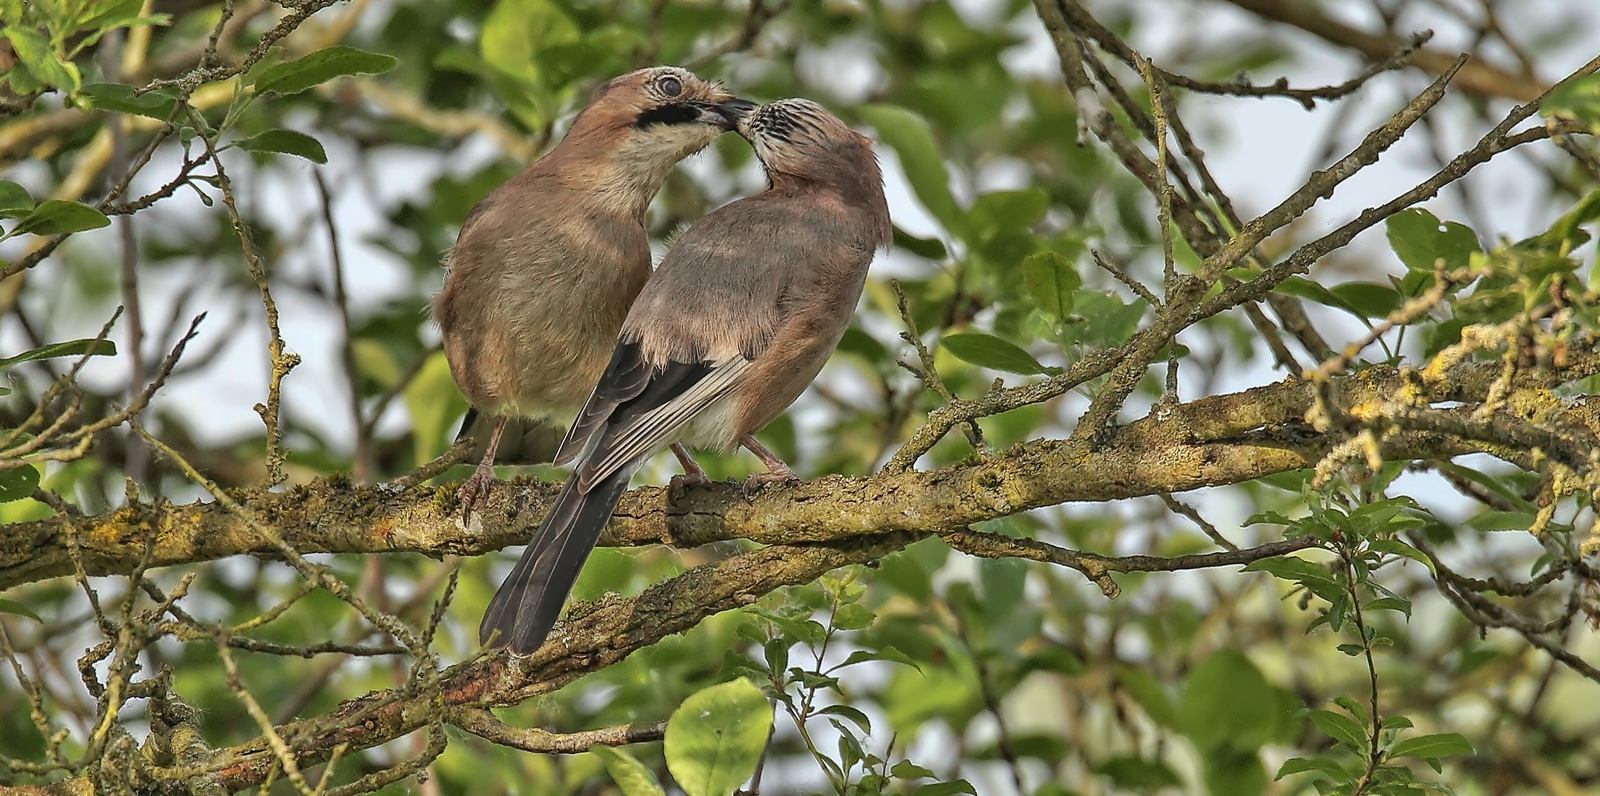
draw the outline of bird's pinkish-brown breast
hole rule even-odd
[[[436,303],[436,314],[444,332],[447,357],[458,385],[473,405],[496,414],[530,417],[557,416],[577,410],[604,366],[626,313],[651,272],[648,237],[631,212],[596,211],[591,200],[554,181],[535,179],[509,183],[494,195],[463,232],[450,258],[451,272]]]

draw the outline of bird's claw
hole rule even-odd
[[[795,473],[790,470],[785,469],[780,471],[773,471],[758,473],[754,473],[747,477],[743,484],[742,493],[746,500],[752,499],[755,493],[768,484],[781,483],[788,485],[798,484],[801,480]]]
[[[469,523],[471,514],[479,499],[486,493],[488,485],[492,482],[494,477],[492,469],[479,468],[469,479],[462,484],[458,491],[457,496],[462,506],[461,518],[464,525]]]
[[[688,472],[674,476],[669,480],[668,495],[670,500],[674,502],[681,500],[686,496],[688,489],[695,487],[704,487],[710,485],[713,481],[702,471],[697,472]]]

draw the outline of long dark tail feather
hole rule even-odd
[[[463,419],[457,434],[453,442],[458,443],[467,438],[471,430],[479,415],[479,410],[470,406]]]
[[[480,644],[507,647],[518,655],[535,652],[551,631],[581,570],[634,473],[643,462],[642,458],[604,479],[587,492],[579,491],[576,478],[569,478],[548,515],[511,572],[492,599],[480,625]]]

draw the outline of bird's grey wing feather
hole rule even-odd
[[[567,465],[580,454],[596,431],[603,427],[619,405],[640,395],[651,381],[651,367],[642,356],[640,343],[624,341],[618,344],[608,365],[590,396],[561,442],[554,458],[555,465]]]
[[[673,441],[674,436],[703,411],[734,390],[751,368],[751,361],[738,355],[725,362],[671,363],[657,372],[650,389],[615,412],[595,448],[577,474],[582,489],[599,482],[634,459],[652,454]]]

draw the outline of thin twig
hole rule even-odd
[[[333,214],[332,197],[321,169],[313,171],[314,182],[317,188],[321,204],[322,217],[327,234],[335,304],[339,313],[343,335],[340,350],[348,390],[352,425],[355,435],[352,469],[352,479],[358,484],[371,483],[373,464],[371,454],[371,440],[368,433],[370,427],[363,416],[359,375],[354,348],[355,334],[351,316],[337,229]]]

